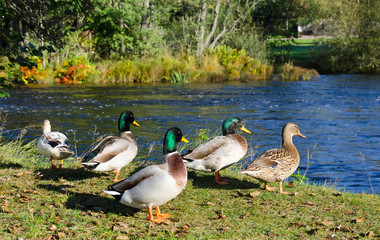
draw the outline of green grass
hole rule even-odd
[[[263,190],[259,182],[239,173],[237,167],[232,167],[222,171],[221,175],[231,183],[226,186],[220,186],[213,183],[213,174],[200,172],[189,171],[189,178],[187,186],[181,194],[169,203],[162,206],[162,212],[172,214],[168,221],[162,224],[156,224],[148,221],[146,210],[138,210],[122,205],[103,192],[107,185],[112,184],[113,173],[97,173],[83,169],[77,159],[65,160],[63,169],[50,170],[48,160],[36,153],[35,142],[23,145],[20,141],[0,143],[0,213],[0,239],[123,239],[171,239],[178,238],[201,239],[306,239],[324,239],[328,238],[345,239],[361,238],[366,235],[380,237],[380,196],[372,194],[356,194],[338,191],[332,188],[309,184],[287,183],[284,190],[299,193],[289,196]],[[135,170],[149,164],[138,159],[123,169],[120,177],[127,177]]]
[[[322,40],[318,39],[293,39],[291,40],[275,40],[277,41],[272,40],[267,42],[271,46],[271,50],[277,61],[279,61],[279,64],[283,64],[289,61],[292,61],[294,65],[305,67],[305,63],[307,63],[310,58],[310,53],[313,51],[318,51],[319,47],[315,46]]]

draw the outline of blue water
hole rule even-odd
[[[7,113],[5,128],[17,130],[7,133],[12,137],[17,137],[21,128],[28,127],[28,131],[24,138],[30,140],[38,138],[41,134],[41,125],[45,117],[51,121],[53,130],[58,130],[66,134],[72,143],[76,145],[80,155],[96,138],[104,135],[117,134],[117,120],[121,111],[131,110],[135,115],[140,128],[132,126],[132,131],[139,143],[139,155],[151,161],[162,161],[162,138],[168,127],[178,126],[188,139],[194,137],[197,129],[209,128],[213,131],[219,130],[224,119],[231,116],[237,116],[245,121],[245,126],[254,133],[250,135],[244,133],[254,155],[244,160],[241,164],[245,164],[266,150],[280,147],[281,139],[281,129],[285,123],[291,121],[298,124],[301,131],[307,138],[294,137],[294,142],[301,156],[300,170],[312,181],[330,184],[336,184],[337,188],[353,192],[380,193],[380,76],[350,75],[325,75],[316,80],[300,82],[284,82],[280,81],[206,84],[107,86],[84,86],[26,87],[12,90],[10,98],[0,99],[0,106]]]

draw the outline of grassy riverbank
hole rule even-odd
[[[199,60],[193,54],[177,53],[175,54],[169,53],[135,59],[101,60],[90,60],[86,55],[70,58],[60,63],[52,62],[43,67],[42,60],[37,57],[28,58],[30,67],[24,67],[17,65],[9,65],[6,58],[3,58],[0,67],[0,76],[4,81],[19,84],[26,84],[33,82],[48,84],[74,84],[91,83],[105,85],[103,84],[148,83],[153,83],[157,82],[172,83],[209,82],[219,82],[240,80],[243,81],[269,80],[275,75],[285,80],[309,80],[314,76],[318,76],[317,72],[313,70],[304,69],[294,66],[290,63],[275,72],[272,64],[267,61],[262,61],[256,58],[249,56],[244,49],[239,50],[230,48],[226,46],[221,46],[208,52]]]
[[[77,159],[70,159],[64,162],[64,169],[49,170],[49,161],[37,154],[35,142],[24,145],[17,141],[0,144],[0,197],[1,209],[0,213],[1,239],[107,239],[154,238],[167,239],[179,237],[193,239],[218,238],[245,239],[249,238],[264,239],[293,239],[297,238],[320,239],[332,238],[341,239],[350,239],[364,237],[380,237],[380,196],[371,194],[355,194],[337,191],[332,188],[307,184],[302,185],[297,182],[285,184],[285,190],[297,193],[290,196],[262,190],[262,184],[239,173],[235,167],[222,171],[222,175],[231,183],[227,186],[219,186],[213,183],[213,174],[189,171],[189,181],[184,191],[168,204],[162,205],[162,211],[173,215],[167,222],[160,225],[147,221],[147,211],[140,211],[124,206],[102,192],[112,181],[113,174],[97,173],[84,170]],[[130,173],[147,164],[138,158],[133,163],[122,170],[121,177],[127,177]]]

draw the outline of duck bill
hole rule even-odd
[[[182,137],[181,139],[181,143],[182,142],[188,143],[189,142],[186,138]]]
[[[138,127],[140,127],[140,126],[135,120],[132,124]]]
[[[251,132],[243,126],[242,126],[241,130],[247,133],[251,134]]]
[[[297,135],[303,138],[305,138],[307,137],[300,132],[299,131]]]

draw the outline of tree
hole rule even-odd
[[[325,50],[315,56],[315,59],[324,64],[317,66],[325,72],[368,73],[380,73],[380,25],[379,27],[380,19],[380,1],[376,0],[358,0],[354,1],[344,0],[337,1],[331,0],[323,0],[321,6],[323,15],[321,17],[327,26],[330,32],[335,38],[323,42],[323,45],[326,46]]]
[[[299,23],[311,23],[317,17],[316,13],[318,8],[318,3],[314,0],[265,0],[260,2],[256,8],[252,17],[254,22],[257,27],[261,28],[262,32],[265,37],[279,35],[287,37],[297,37],[297,27]]]

